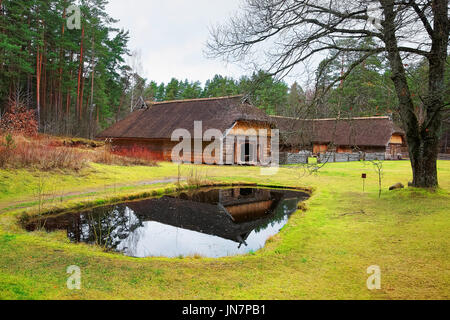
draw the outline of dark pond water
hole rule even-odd
[[[248,188],[215,188],[186,192],[149,199],[96,208],[88,211],[66,214],[27,222],[25,227],[29,232],[43,227],[46,231],[66,230],[71,241],[102,245],[106,249],[117,251],[133,257],[147,257],[156,256],[173,257],[199,255],[206,257],[221,257],[230,255],[245,254],[262,248],[270,237],[278,233],[287,222],[290,215],[296,211],[298,203],[308,198],[308,194],[292,190]]]

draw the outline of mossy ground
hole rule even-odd
[[[450,299],[450,161],[439,161],[440,189],[433,191],[408,188],[389,192],[387,187],[399,181],[406,185],[411,179],[410,162],[384,162],[383,192],[379,200],[377,176],[370,163],[344,163],[327,165],[316,174],[311,175],[296,167],[284,167],[274,176],[262,176],[258,167],[183,167],[184,175],[193,168],[209,180],[224,183],[252,182],[267,185],[292,186],[313,188],[313,195],[306,203],[307,211],[299,211],[291,217],[288,225],[261,250],[249,255],[214,259],[197,257],[178,259],[156,258],[136,259],[104,252],[99,248],[83,244],[70,244],[64,233],[24,232],[16,222],[24,212],[36,213],[40,194],[45,193],[45,203],[41,211],[53,208],[65,209],[99,204],[141,194],[156,194],[175,187],[175,183],[144,184],[150,181],[178,177],[178,166],[164,163],[157,167],[119,167],[94,164],[79,173],[61,172],[44,173],[26,170],[0,172],[0,298],[7,299]],[[82,274],[82,290],[71,291],[66,288],[66,268],[71,265],[80,266]],[[366,288],[367,268],[373,264],[381,267],[382,290],[371,291]],[[367,173],[366,192],[362,192],[362,172]],[[43,182],[45,192],[40,192]]]

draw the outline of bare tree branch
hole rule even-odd
[[[444,74],[449,45],[449,0],[260,0],[245,0],[242,14],[232,19],[227,23],[211,30],[211,37],[207,44],[207,52],[210,57],[220,57],[228,61],[250,61],[255,64],[258,60],[273,75],[284,75],[292,71],[294,67],[315,57],[335,51],[333,60],[343,53],[353,53],[358,57],[348,70],[322,90],[316,90],[315,94],[325,94],[339,81],[343,80],[360,64],[373,55],[386,53],[399,105],[399,109],[403,126],[406,132],[414,177],[414,186],[437,186],[437,175],[436,162],[440,128],[442,124],[442,109],[445,89]],[[420,124],[417,118],[405,69],[405,59],[418,61],[425,57],[429,63],[427,94],[424,98],[425,121]],[[368,47],[361,47],[360,39],[370,39],[373,43]]]

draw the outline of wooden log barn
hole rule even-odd
[[[387,160],[395,160],[408,157],[408,152],[404,131],[397,127],[389,117],[365,117],[342,119],[322,119],[300,120],[294,118],[273,116],[272,119],[276,122],[277,126],[280,130],[280,152],[298,153],[300,151],[309,151],[316,155],[329,152],[340,153],[350,153],[354,152],[373,153],[384,153]]]
[[[271,144],[271,138],[272,130],[275,126],[274,121],[261,110],[252,105],[242,96],[226,97],[160,102],[146,102],[146,107],[134,111],[124,119],[116,123],[98,135],[97,139],[110,139],[114,149],[124,149],[136,147],[142,147],[151,152],[153,159],[161,161],[172,161],[172,150],[180,141],[172,141],[172,136],[175,130],[183,129],[188,131],[192,139],[192,151],[186,162],[199,163],[213,163],[218,157],[212,152],[213,159],[207,159],[204,150],[212,142],[203,140],[204,133],[210,129],[216,129],[223,133],[221,148],[223,163],[228,164],[242,164],[259,165],[272,155]],[[196,137],[194,124],[201,121],[201,132],[200,137]],[[262,130],[266,130],[268,137],[264,144],[258,138]],[[194,146],[197,142],[202,144],[202,153],[194,152]],[[182,156],[186,159],[186,155]]]

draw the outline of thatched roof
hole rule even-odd
[[[133,112],[123,120],[118,122],[98,135],[97,138],[132,138],[155,139],[170,139],[173,132],[177,129],[187,129],[193,137],[194,129],[194,121],[202,121],[203,131],[210,129],[217,129],[223,132],[231,128],[236,121],[246,121],[267,123],[274,127],[273,120],[269,117],[261,110],[247,103],[243,100],[243,96],[185,100],[154,103],[151,102],[147,103],[148,108],[137,110]]]
[[[285,117],[272,117],[280,131],[281,140],[284,145],[295,146],[305,146],[313,144],[331,144],[343,146],[387,146],[393,134],[396,133],[404,135],[403,131],[392,122],[389,117],[372,117],[344,119],[321,119],[301,120]]]

